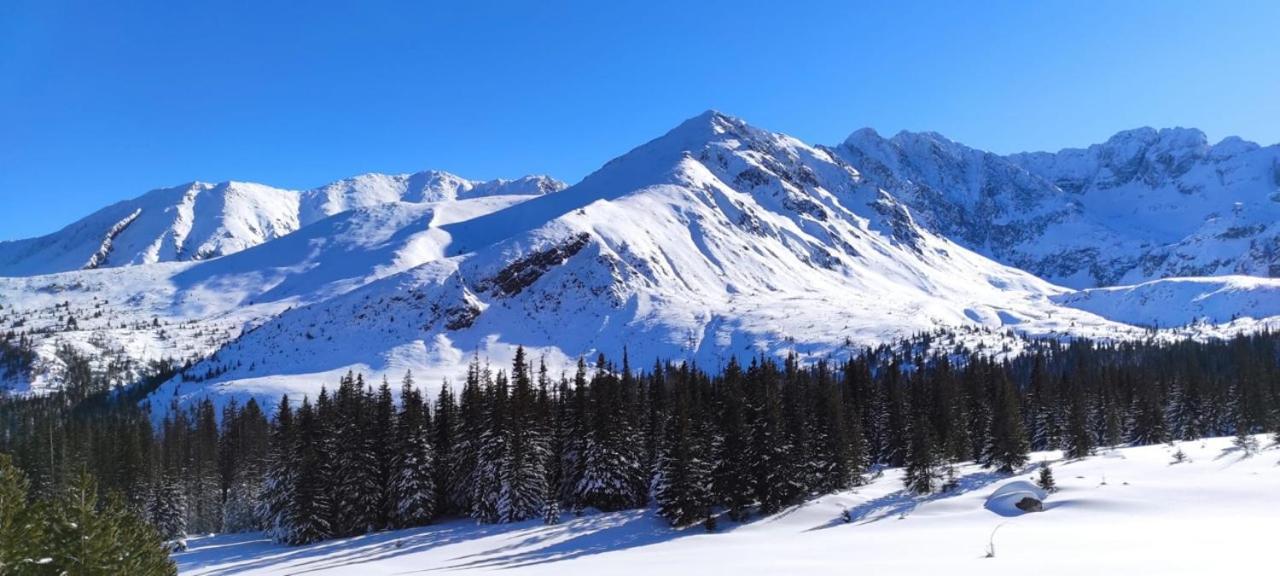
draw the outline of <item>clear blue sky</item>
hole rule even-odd
[[[573,182],[608,160],[710,107],[814,143],[836,143],[856,128],[933,130],[974,146],[1003,152],[1087,145],[1122,129],[1144,125],[1201,127],[1214,140],[1233,133],[1264,143],[1280,142],[1280,2],[1138,1],[827,2],[665,1],[506,2],[130,1],[8,0],[0,3],[0,240],[48,233],[111,202],[189,180],[247,180],[300,189],[366,171],[406,172],[435,167],[475,179],[545,173]]]

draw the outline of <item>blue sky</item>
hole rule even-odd
[[[1001,2],[753,2],[749,1],[489,2],[190,2],[11,0],[0,3],[0,240],[49,233],[109,203],[187,181],[247,180],[302,189],[361,172],[445,169],[473,179],[545,173],[573,182],[614,157],[710,107],[815,143],[836,143],[858,128],[935,130],[964,143],[1001,152],[1088,145],[1122,129],[1144,125],[1200,127],[1214,140],[1233,133],[1263,143],[1280,142],[1280,2],[1071,1]]]

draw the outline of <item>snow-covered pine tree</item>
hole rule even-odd
[[[458,424],[458,408],[449,382],[445,380],[437,397],[435,412],[435,417],[432,422],[433,480],[436,490],[434,501],[436,515],[455,513],[455,509],[450,501],[451,468]]]
[[[649,376],[645,390],[645,444],[642,467],[646,477],[646,503],[652,497],[652,481],[657,473],[657,468],[662,446],[662,439],[665,429],[667,402],[666,367],[660,360],[656,360]],[[748,409],[744,404],[743,410]]]
[[[1053,475],[1052,470],[1047,462],[1042,462],[1040,466],[1036,483],[1039,487],[1047,493],[1053,493],[1057,491],[1057,486]]]
[[[223,530],[229,533],[239,533],[260,530],[262,526],[257,511],[259,501],[261,497],[262,484],[260,480],[255,482],[241,477],[236,477],[228,488],[223,510],[224,517],[222,522]]]
[[[583,507],[578,498],[578,487],[583,475],[588,431],[589,431],[588,388],[587,370],[584,358],[578,357],[571,390],[567,384],[562,382],[562,403],[565,407],[562,428],[565,435],[561,463],[561,500],[566,503],[571,511],[576,514],[580,513]]]
[[[991,363],[975,356],[971,356],[965,366],[961,374],[961,383],[968,416],[967,430],[970,436],[970,448],[968,460],[986,462],[987,451],[991,444],[992,405],[991,380],[993,367]]]
[[[285,542],[292,545],[300,545],[318,542],[333,536],[330,520],[333,516],[330,495],[331,474],[328,469],[330,458],[325,449],[326,440],[323,423],[306,397],[297,411],[297,428],[293,450],[293,461],[296,468],[296,476],[285,535]],[[320,398],[325,403],[329,402],[323,390]]]
[[[477,443],[475,471],[471,486],[472,490],[470,516],[482,524],[498,523],[501,519],[501,502],[503,494],[503,465],[507,455],[506,439],[506,424],[508,404],[508,382],[504,372],[499,371],[495,378],[490,379],[487,367],[485,371],[484,412]]]
[[[1032,450],[1047,450],[1058,446],[1060,441],[1060,432],[1057,426],[1058,395],[1045,363],[1045,356],[1037,351],[1032,364],[1027,397],[1026,416],[1029,441]]]
[[[505,421],[501,423],[501,432],[505,437],[503,444],[504,452],[499,471],[502,485],[498,505],[498,521],[503,522],[516,522],[541,516],[544,511],[544,499],[546,492],[546,478],[547,446],[543,424],[539,415],[536,395],[523,348],[518,346],[514,359],[511,380],[511,393],[508,401]]]
[[[741,521],[747,517],[749,506],[753,503],[755,495],[752,470],[753,464],[749,448],[750,432],[746,420],[746,399],[744,387],[744,375],[735,357],[731,358],[720,379],[720,400],[717,407],[718,415],[718,437],[714,443],[715,454],[713,458],[712,484],[716,501],[723,504],[732,520]]]
[[[149,520],[163,540],[177,540],[186,536],[188,512],[183,486],[177,478],[166,475],[157,479],[153,486],[152,493],[147,506],[147,515]]]
[[[466,380],[461,391],[457,422],[453,436],[454,440],[447,467],[449,483],[447,487],[449,508],[457,514],[470,516],[472,509],[472,500],[477,476],[480,439],[485,430],[487,406],[485,384],[481,382],[481,369],[477,356],[469,365]],[[490,380],[486,370],[485,381]]]
[[[1163,443],[1168,440],[1165,418],[1165,409],[1156,384],[1150,379],[1143,379],[1136,382],[1127,374],[1121,374],[1118,378],[1120,387],[1131,389],[1135,391],[1130,407],[1130,419],[1128,441],[1135,445],[1147,445]],[[1119,404],[1119,400],[1111,402],[1104,402],[1103,411],[1110,411],[1106,408]],[[1109,386],[1105,389],[1114,389],[1118,386]]]
[[[395,461],[397,457],[395,436],[397,428],[395,403],[390,385],[385,376],[372,399],[371,413],[365,420],[364,435],[370,437],[370,444],[376,464],[375,480],[379,488],[377,495],[378,512],[374,524],[377,530],[389,526],[396,507],[390,492]],[[412,384],[412,374],[407,372],[405,378]]]
[[[415,388],[410,374],[406,374],[401,391],[401,409],[395,421],[394,458],[388,493],[392,508],[390,512],[390,525],[399,528],[418,526],[429,523],[435,514],[435,501],[436,495],[434,461],[430,439],[429,415],[419,390]]]
[[[658,508],[658,513],[674,526],[683,526],[706,520],[710,513],[711,497],[709,471],[696,436],[696,429],[689,390],[690,386],[678,386],[674,389],[670,414],[659,466],[659,472],[654,482],[654,495]]]
[[[904,465],[909,442],[908,431],[909,416],[905,397],[901,363],[896,359],[885,368],[880,383],[885,403],[881,406],[885,413],[880,417],[885,423],[885,440],[880,460],[890,466],[900,467]]]
[[[814,446],[810,452],[815,464],[809,487],[819,493],[826,493],[847,488],[855,484],[861,472],[853,457],[848,420],[845,415],[845,404],[840,386],[826,361],[820,361],[808,371],[813,381],[810,388],[812,412],[810,419],[812,423],[811,441]]]
[[[781,393],[779,389],[780,378],[774,362],[766,360],[757,361],[753,359],[746,376],[751,398],[751,443],[750,452],[754,462],[756,497],[763,514],[771,514],[798,500],[804,492],[797,466],[793,465],[794,445],[786,429]],[[678,374],[677,386],[684,385],[688,377],[683,368]]]
[[[268,535],[276,542],[283,543],[288,541],[292,523],[293,502],[296,496],[297,463],[294,445],[296,441],[292,410],[287,395],[281,398],[273,423],[267,463],[257,513],[263,524]]]
[[[384,486],[379,483],[380,468],[374,443],[377,437],[373,430],[373,416],[374,395],[371,390],[366,390],[362,376],[348,374],[343,378],[333,399],[332,417],[320,418],[322,435],[328,437],[325,444],[333,455],[333,514],[330,519],[333,532],[338,535],[362,534],[381,528],[378,523],[383,511],[381,497]]]
[[[904,485],[913,492],[922,495],[929,494],[935,491],[942,476],[940,457],[934,438],[933,423],[930,418],[931,413],[930,392],[924,378],[913,377],[910,399],[909,441],[905,457]]]
[[[191,529],[199,533],[222,532],[223,504],[218,468],[218,444],[219,432],[215,409],[211,399],[205,397],[195,407],[192,419],[194,426],[189,443],[190,451],[190,468],[183,477],[187,483],[186,505]]]
[[[581,458],[581,474],[576,487],[576,502],[578,506],[591,507],[604,511],[615,511],[636,506],[637,484],[643,482],[643,475],[640,469],[639,457],[629,425],[620,380],[607,369],[603,355],[601,355],[588,390],[589,395],[586,439]]]
[[[544,509],[548,510],[554,505],[557,522],[566,496],[570,489],[565,486],[570,469],[567,452],[573,441],[569,434],[573,428],[572,411],[572,402],[573,394],[567,378],[562,375],[560,381],[554,384],[550,397],[548,435],[549,445],[546,467],[547,478],[546,482],[547,492],[544,498]]]

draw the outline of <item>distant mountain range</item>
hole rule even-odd
[[[503,361],[518,344],[562,367],[582,354],[628,352],[633,362],[690,359],[714,365],[734,356],[795,352],[815,358],[950,326],[963,344],[1016,353],[1020,336],[1124,338],[1162,337],[1222,335],[1280,326],[1280,150],[1229,138],[1213,146],[1197,130],[1132,130],[1088,149],[1003,156],[975,150],[930,133],[901,133],[888,139],[862,129],[836,147],[815,146],[709,111],[610,162],[572,187],[542,176],[477,183],[442,172],[360,176],[301,193],[246,183],[188,184],[113,205],[46,237],[0,244],[0,332],[30,335],[39,360],[3,384],[17,393],[39,391],[55,379],[67,346],[99,359],[190,359],[192,366],[157,392],[156,399],[314,392],[349,369],[397,377],[408,369],[427,382],[454,376],[474,353]]]

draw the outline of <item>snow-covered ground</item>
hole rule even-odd
[[[469,520],[454,520],[421,529],[394,531],[294,548],[273,545],[259,534],[191,538],[189,551],[175,555],[181,574],[195,576],[314,574],[322,575],[467,574],[501,570],[516,574],[732,574],[739,576],[766,574],[1022,575],[1266,573],[1274,560],[1275,527],[1280,523],[1280,452],[1266,435],[1257,437],[1265,450],[1247,459],[1225,438],[1105,451],[1085,460],[1063,462],[1058,452],[1035,453],[1026,471],[1010,477],[969,466],[963,467],[962,487],[954,493],[921,498],[905,494],[897,469],[856,490],[825,496],[778,514],[737,525],[722,518],[719,532],[707,533],[701,526],[682,530],[669,528],[649,510],[565,517],[562,524],[548,527],[539,522],[500,526],[478,526]],[[1041,461],[1051,462],[1060,490],[1047,498],[1044,512],[1016,515],[987,508],[988,496],[1012,482],[1030,479]],[[1188,460],[1174,465],[1172,454],[1180,447]],[[995,557],[984,558],[994,533]]]

